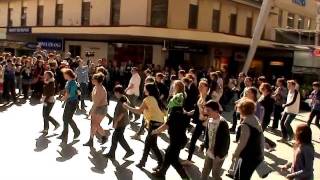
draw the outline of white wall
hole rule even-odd
[[[91,57],[92,61],[94,58],[94,64],[98,59],[103,58],[107,58],[108,54],[108,43],[100,42],[79,41],[78,41],[65,41],[65,52],[68,52],[69,50],[69,45],[77,45],[81,46],[81,57],[85,60],[86,60],[85,53],[87,51],[94,51],[95,53],[95,55],[92,59]]]

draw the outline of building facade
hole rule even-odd
[[[95,51],[95,58],[107,57],[112,60],[121,61],[131,60],[140,63],[151,63],[164,66],[165,64],[174,66],[185,63],[195,66],[213,66],[218,69],[226,65],[237,71],[244,60],[259,13],[262,0],[119,0],[0,0],[0,32],[7,32],[0,36],[2,46],[6,44],[6,49],[13,51],[18,54],[32,49],[32,44],[40,43],[50,50],[66,52],[70,51],[74,56],[79,55],[83,57],[87,51]],[[278,33],[277,28],[307,29],[315,29],[316,6],[314,1],[276,0],[268,19],[259,47],[262,53],[266,50],[273,55],[265,56],[258,53],[252,68],[262,71],[272,64],[289,65],[293,60],[293,51],[283,48],[287,55],[282,57],[278,49],[282,36]]]

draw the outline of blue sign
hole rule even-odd
[[[306,4],[306,0],[292,0],[292,2],[301,6],[305,6]]]
[[[61,39],[37,39],[38,43],[43,49],[50,50],[62,51],[63,49],[63,40]]]
[[[32,28],[30,27],[8,27],[7,29],[7,33],[14,33],[23,34],[27,34],[32,33]]]

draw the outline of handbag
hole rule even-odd
[[[258,166],[256,169],[257,174],[258,172],[259,177],[264,178],[265,178],[274,170],[264,161],[262,161]]]
[[[242,158],[235,158],[237,159],[233,159],[228,171],[227,175],[225,175],[233,179],[234,179],[234,178],[236,174],[236,172],[239,166],[241,166],[242,160]]]

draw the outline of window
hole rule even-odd
[[[196,29],[197,28],[198,16],[198,5],[190,4],[189,9],[189,20],[188,27],[192,29]]]
[[[283,11],[281,10],[279,10],[278,19],[278,23],[279,27],[282,27],[282,23],[283,25],[282,21],[283,15]]]
[[[230,27],[229,32],[231,34],[236,34],[237,20],[237,14],[231,14],[230,17],[230,24],[229,29]]]
[[[69,45],[69,51],[71,54],[71,55],[73,58],[77,56],[81,56],[81,46],[77,45]]]
[[[246,36],[251,37],[252,35],[252,29],[253,21],[252,17],[247,17],[246,24]]]
[[[114,26],[118,26],[120,23],[119,24],[120,20],[120,14],[121,0],[112,0],[111,3],[111,15],[110,24]]]
[[[81,24],[84,26],[89,26],[90,24],[90,12],[91,6],[90,2],[82,2],[82,15]]]
[[[168,7],[168,0],[152,0],[151,7],[151,26],[162,27],[166,27],[167,25]]]
[[[11,27],[13,24],[12,18],[13,12],[13,8],[9,8],[8,11],[8,22],[7,22],[9,27]]]
[[[305,29],[310,30],[311,26],[311,20],[312,19],[308,18],[306,24],[307,22],[306,27],[307,28]]]
[[[55,17],[56,15],[55,20],[55,25],[58,26],[62,26],[63,24],[63,4],[56,4],[56,12]]]
[[[212,23],[212,31],[215,32],[219,32],[220,24],[220,10],[213,9],[215,10],[213,10]]]
[[[288,13],[287,26],[287,28],[294,28],[294,14],[292,13]]]
[[[43,5],[39,5],[38,7],[37,16],[37,26],[43,26],[43,20],[44,10],[44,6]]]
[[[21,12],[21,26],[26,26],[27,24],[27,7],[22,7]]]
[[[305,17],[301,16],[299,16],[298,19],[298,29],[304,29]]]

